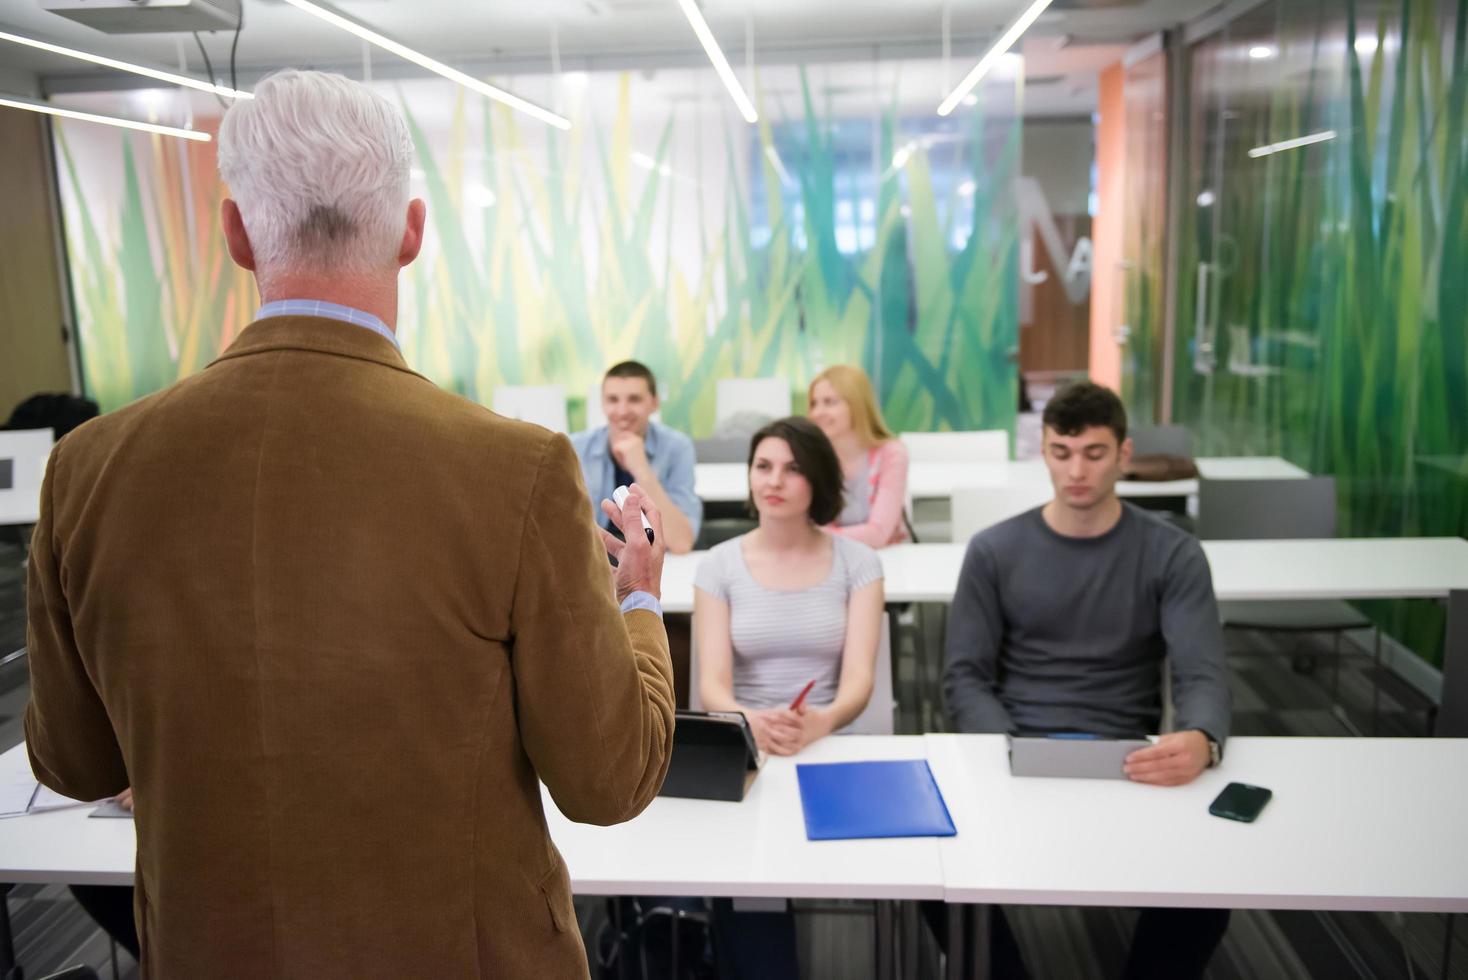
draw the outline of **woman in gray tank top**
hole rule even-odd
[[[785,756],[850,723],[861,713],[871,695],[884,599],[881,564],[875,552],[863,543],[821,532],[842,509],[842,471],[829,439],[808,419],[793,417],[769,424],[754,435],[749,458],[750,501],[760,521],[757,529],[713,548],[696,573],[694,622],[699,656],[699,693],[705,710],[744,711],[763,750]],[[798,710],[790,707],[809,683],[810,689]]]

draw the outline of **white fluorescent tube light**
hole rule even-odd
[[[171,127],[67,109],[35,101],[8,96],[0,96],[0,105],[67,118],[103,124],[208,143],[212,137],[206,132]]]
[[[46,42],[0,31],[0,40],[12,42],[59,55],[150,78],[167,83],[237,99],[251,99],[253,95],[246,92],[181,75],[60,46]]]
[[[387,37],[324,4],[308,0],[284,0],[289,4],[370,43],[480,94],[563,130],[571,129],[570,120],[509,92],[477,79]]]
[[[1007,28],[974,67],[940,105],[937,110],[939,116],[948,116],[992,68],[1001,56],[1007,52],[1050,4],[1053,0],[1036,0]]]
[[[1256,147],[1249,150],[1247,155],[1251,158],[1258,158],[1284,151],[1330,140],[1336,138],[1337,133],[1332,130],[1313,134],[1293,139]]]
[[[721,80],[733,99],[741,115],[748,124],[758,122],[758,114],[734,73],[696,4],[695,0],[677,0]]]

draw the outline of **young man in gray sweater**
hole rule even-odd
[[[961,732],[1087,733],[1116,738],[1157,732],[1162,718],[1162,665],[1169,665],[1177,729],[1126,758],[1125,773],[1132,780],[1168,786],[1184,785],[1219,761],[1230,723],[1230,702],[1219,617],[1206,557],[1194,537],[1119,499],[1114,488],[1131,456],[1125,410],[1113,391],[1083,382],[1061,391],[1043,411],[1043,453],[1056,494],[1048,504],[978,533],[969,544],[949,619],[943,680],[946,708]],[[1148,909],[1139,917],[1124,977],[1199,977],[1227,927],[1228,910]],[[1026,975],[1002,915],[994,915],[994,977]]]

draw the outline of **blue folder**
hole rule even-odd
[[[926,760],[900,760],[797,765],[797,774],[808,840],[945,836],[954,836],[957,832]]]

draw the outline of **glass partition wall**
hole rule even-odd
[[[889,422],[900,430],[1013,428],[1016,409],[1018,224],[1013,183],[1019,173],[1023,62],[1007,57],[957,113],[941,120],[934,111],[944,89],[940,58],[759,65],[749,81],[762,121],[746,125],[710,68],[702,67],[528,75],[498,81],[572,118],[571,132],[553,130],[433,76],[372,83],[409,118],[415,145],[411,192],[429,203],[424,253],[402,276],[400,341],[408,364],[449,389],[488,405],[500,385],[560,384],[570,397],[572,426],[607,364],[635,356],[659,374],[663,421],[702,437],[713,428],[715,380],[722,377],[783,377],[797,405],[811,376],[831,363],[860,363],[876,381]],[[60,120],[54,131],[86,389],[108,411],[202,368],[250,321],[257,304],[252,281],[228,261],[219,232],[215,147]],[[152,90],[67,96],[67,105],[216,129],[221,108],[209,98]]]
[[[1161,304],[1172,314],[1174,355],[1169,420],[1190,426],[1199,455],[1276,455],[1337,480],[1341,536],[1468,536],[1468,206],[1468,114],[1465,51],[1468,5],[1456,0],[1265,0],[1210,34],[1173,45],[1168,56],[1184,59],[1184,115],[1169,122],[1184,127],[1181,191],[1167,202],[1165,180],[1130,179],[1133,158],[1156,153],[1157,137],[1128,116],[1128,214],[1175,208],[1181,233],[1175,289],[1160,302],[1146,289],[1127,289],[1126,323],[1151,352],[1130,351],[1124,359],[1125,395],[1139,418],[1159,418],[1161,374],[1153,362],[1165,348],[1156,331]],[[1372,604],[1370,614],[1391,633],[1433,663],[1441,657],[1443,612],[1435,603]],[[1146,64],[1131,71],[1151,91]]]

